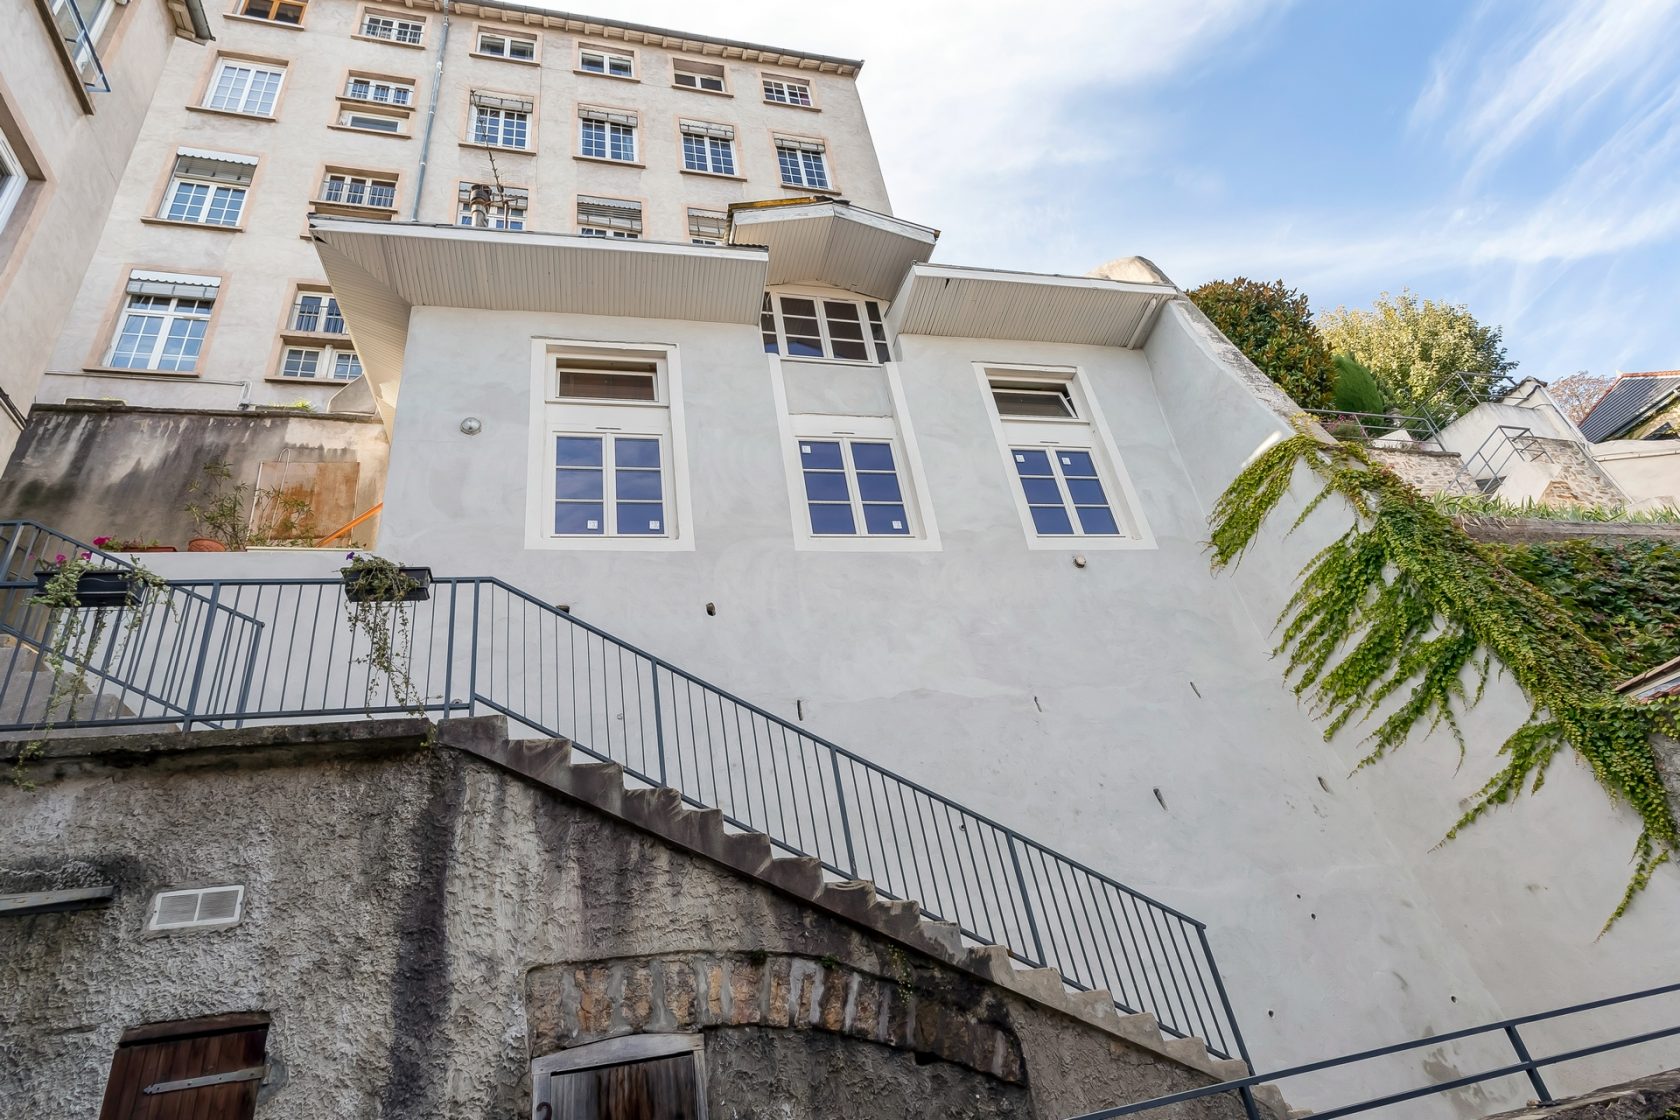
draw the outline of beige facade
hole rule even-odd
[[[307,227],[311,212],[438,224],[463,224],[675,242],[719,242],[729,204],[807,196],[840,197],[885,213],[887,194],[855,84],[858,62],[508,6],[419,2],[400,6],[345,0],[242,0],[211,12],[214,50],[172,49],[159,89],[39,394],[44,402],[100,396],[191,409],[306,402],[324,409],[363,361],[334,306]],[[165,321],[151,341],[136,333],[122,342],[130,297],[187,300],[193,322]],[[169,331],[200,334],[197,356],[170,351]]]
[[[60,330],[98,242],[103,215],[110,209],[168,55],[186,65],[207,56],[196,40],[208,30],[197,0],[78,0],[73,11],[66,0],[15,0],[0,6],[0,393],[0,459],[9,454]],[[169,50],[176,39],[182,39],[178,54]]]

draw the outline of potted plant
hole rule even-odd
[[[139,604],[148,582],[139,578],[137,569],[121,569],[96,563],[91,552],[83,551],[72,558],[60,553],[49,565],[35,570],[36,594],[31,601],[51,606],[69,606],[99,608],[134,606]],[[96,547],[103,547],[110,539],[102,537],[95,540]]]
[[[404,566],[376,555],[351,552],[346,555],[350,563],[341,570],[346,599],[352,603],[428,601],[432,577],[431,568],[421,566]]]
[[[405,604],[429,599],[432,576],[429,567],[407,567],[376,555],[350,552],[342,572],[347,618],[353,635],[359,631],[366,645],[365,653],[353,654],[353,660],[369,666],[364,702],[372,712],[376,674],[383,676],[393,697],[400,706],[417,715],[425,715],[425,698],[410,676],[413,637],[412,612]]]
[[[179,552],[176,546],[161,544],[156,538],[146,541],[139,538],[128,539],[96,538],[94,542],[97,547],[110,552],[141,553]]]

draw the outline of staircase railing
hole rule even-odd
[[[589,757],[619,763],[636,782],[677,789],[688,804],[719,809],[732,827],[765,833],[782,853],[815,858],[835,878],[872,881],[881,896],[917,900],[928,917],[955,923],[974,943],[1006,946],[1013,959],[1056,970],[1073,990],[1108,989],[1120,1011],[1151,1013],[1170,1037],[1201,1037],[1214,1056],[1248,1058],[1202,922],[509,585],[492,578],[436,579],[426,601],[393,605],[384,621],[404,658],[416,705],[439,718],[497,712],[531,734],[568,739]],[[399,713],[410,710],[370,657],[367,636],[352,625],[341,581],[327,579],[185,580],[131,608],[111,608],[116,616],[140,615],[128,647],[82,650],[75,663],[95,667],[97,705],[58,727],[216,726]],[[0,706],[0,732],[35,732],[43,721],[7,698]],[[8,626],[14,662],[32,646],[27,631]],[[10,617],[29,592],[12,582],[0,607]]]

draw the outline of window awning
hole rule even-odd
[[[616,123],[629,127],[637,127],[639,119],[636,114],[611,111],[586,107],[580,107],[579,114],[581,119],[600,122]]]
[[[919,264],[910,269],[888,315],[890,333],[1141,348],[1147,340],[1163,306],[1180,293],[1172,284]]]
[[[240,165],[256,166],[260,159],[256,156],[193,148],[184,146],[178,148],[177,153],[179,157],[189,158],[213,162]]]
[[[912,264],[929,259],[938,237],[939,231],[835,200],[806,198],[775,202],[743,203],[730,206],[730,244],[764,246],[770,251],[769,284],[774,285],[805,282],[820,283],[885,300],[892,299]]]
[[[713,137],[724,139],[733,139],[735,129],[731,126],[704,122],[687,119],[679,119],[679,127],[681,132],[688,135],[695,135]]]
[[[186,274],[175,274],[142,270],[132,270],[125,290],[127,294],[175,298],[214,299],[219,291],[220,278]]]

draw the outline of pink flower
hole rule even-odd
[[[66,562],[67,558],[64,554],[61,553],[56,555],[55,560],[55,564],[62,565]]]
[[[92,543],[94,547],[103,549],[113,539],[108,536],[101,536],[93,539]]]
[[[87,551],[80,552],[80,559],[85,560],[91,560],[91,552]]]

